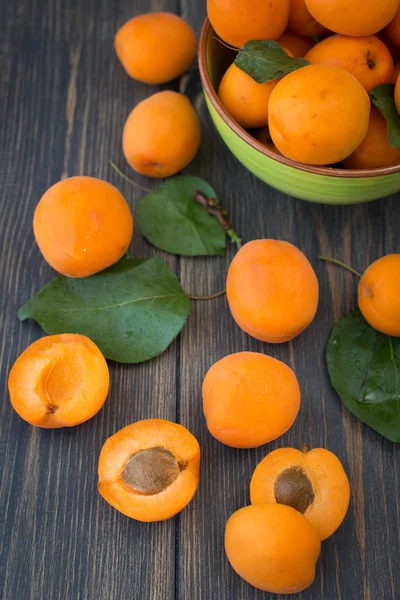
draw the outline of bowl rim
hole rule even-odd
[[[214,31],[207,16],[203,25],[200,36],[199,43],[198,61],[201,80],[206,93],[214,108],[225,123],[237,135],[246,143],[265,156],[287,166],[314,174],[332,177],[347,178],[368,178],[394,174],[400,172],[400,164],[389,167],[370,169],[342,169],[314,166],[297,162],[283,156],[278,155],[270,150],[260,142],[254,138],[231,117],[220,101],[216,91],[212,83],[207,63],[207,45],[210,33]]]

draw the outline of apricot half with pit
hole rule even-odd
[[[119,511],[136,520],[148,522],[165,520],[180,512],[192,499],[198,487],[200,460],[200,447],[195,437],[184,426],[160,419],[149,419],[136,422],[124,428],[109,438],[105,443],[100,454],[98,470],[99,476],[98,489],[103,498]]]

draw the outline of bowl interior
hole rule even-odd
[[[299,170],[332,177],[349,178],[365,178],[400,173],[400,164],[391,167],[359,170],[344,169],[340,165],[330,166],[312,166],[294,161],[285,157],[266,146],[253,137],[252,132],[244,129],[232,118],[220,102],[217,93],[220,82],[224,74],[235,59],[236,52],[225,46],[214,31],[207,18],[201,33],[199,53],[200,72],[205,90],[212,104],[228,126],[248,144],[266,156],[286,165]]]

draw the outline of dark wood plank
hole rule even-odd
[[[0,211],[1,358],[0,457],[3,468],[0,477],[0,523],[2,534],[0,553],[0,590],[5,599],[51,598],[182,600],[254,600],[269,597],[242,582],[231,570],[223,553],[223,525],[232,512],[248,502],[248,484],[254,467],[269,449],[286,445],[327,446],[342,459],[351,479],[353,489],[351,511],[340,531],[325,543],[315,585],[298,597],[304,600],[397,600],[400,596],[398,569],[400,558],[400,450],[355,420],[342,406],[327,380],[323,351],[334,320],[355,303],[356,281],[347,273],[317,262],[318,253],[337,255],[361,269],[383,253],[399,250],[400,213],[397,197],[357,207],[326,207],[304,203],[279,194],[258,181],[235,161],[216,134],[205,109],[197,74],[190,75],[171,87],[187,92],[201,115],[204,137],[201,152],[187,171],[204,176],[218,189],[245,239],[269,236],[288,240],[302,248],[315,266],[321,283],[321,306],[313,326],[292,343],[276,347],[264,345],[246,336],[233,324],[225,299],[196,304],[181,338],[160,358],[134,368],[111,365],[112,387],[107,405],[95,419],[73,430],[49,432],[31,428],[14,414],[8,402],[6,384],[8,372],[17,355],[42,333],[37,326],[17,323],[16,309],[51,276],[34,243],[30,225],[35,204],[47,187],[62,177],[74,174],[98,175],[118,185],[133,207],[141,193],[116,178],[106,164],[111,157],[124,167],[119,141],[124,120],[134,104],[156,89],[127,79],[111,51],[113,36],[118,27],[133,14],[156,9],[179,11],[199,31],[205,12],[205,3],[169,0],[121,2],[65,0],[20,0],[19,4],[3,3],[0,8],[1,55],[4,72],[0,95],[0,169],[2,188]],[[96,492],[97,457],[104,439],[129,422],[153,416],[175,419],[188,426],[201,442],[203,455],[201,487],[193,502],[178,518],[162,524],[144,525],[130,521],[106,505]],[[289,433],[270,446],[253,451],[232,450],[217,443],[207,432],[201,410],[201,382],[209,366],[225,354],[245,349],[263,351],[283,360],[295,369],[303,389],[303,406],[297,422]],[[231,253],[227,259],[180,259],[164,256],[180,275],[185,288],[196,293],[208,293],[222,288]],[[156,252],[136,235],[131,252],[145,257]]]
[[[233,222],[246,240],[267,237],[289,240],[302,249],[312,262],[321,283],[321,299],[318,314],[312,326],[293,342],[279,346],[264,344],[245,335],[233,322],[225,298],[195,305],[190,323],[181,336],[180,418],[199,438],[203,450],[202,481],[199,493],[190,507],[180,516],[179,539],[180,598],[185,600],[232,599],[255,600],[271,596],[253,589],[232,572],[223,551],[224,525],[235,510],[249,503],[249,482],[254,468],[269,450],[284,446],[300,447],[305,442],[314,447],[324,446],[336,453],[343,462],[352,483],[352,500],[349,514],[340,530],[324,543],[315,583],[310,589],[297,596],[303,600],[397,600],[400,596],[399,484],[400,454],[398,448],[358,422],[343,406],[328,381],[324,355],[326,343],[335,319],[355,305],[357,280],[345,271],[319,263],[318,254],[338,256],[361,270],[382,254],[399,251],[400,208],[398,196],[362,206],[334,207],[310,204],[284,196],[255,179],[234,158],[216,135],[200,95],[198,83],[192,93],[200,110],[205,140],[200,155],[189,169],[194,173],[199,173],[214,185],[232,215]],[[202,412],[201,387],[206,370],[215,362],[227,354],[243,350],[264,352],[288,363],[295,371],[302,387],[302,408],[294,427],[279,440],[263,448],[251,451],[234,450],[221,445],[208,434]],[[204,294],[223,288],[229,258],[202,260],[181,259],[181,278],[185,288]],[[199,27],[199,14],[204,15],[193,2],[183,2],[183,13]]]
[[[1,190],[0,259],[2,308],[1,315],[1,381],[0,430],[1,490],[0,513],[2,537],[0,556],[0,596],[6,600],[88,598],[109,600],[115,598],[170,600],[175,595],[175,521],[152,525],[142,525],[121,515],[104,502],[97,492],[97,462],[101,446],[108,437],[122,427],[138,419],[152,417],[176,418],[176,348],[175,344],[159,359],[137,366],[110,365],[112,385],[109,398],[103,410],[92,421],[71,430],[41,431],[26,424],[13,412],[8,400],[7,379],[9,369],[19,353],[43,333],[33,324],[19,324],[16,317],[17,308],[52,276],[34,243],[31,224],[34,208],[42,193],[53,183],[66,176],[85,174],[105,178],[119,187],[133,207],[141,193],[116,177],[107,164],[108,159],[121,160],[120,142],[123,123],[135,104],[149,94],[149,87],[135,83],[125,75],[113,52],[113,37],[118,27],[136,13],[143,12],[148,4],[143,1],[123,2],[64,0],[26,0],[18,3],[1,3],[1,57],[5,72],[1,87]],[[134,255],[145,256],[155,253],[136,235],[131,250]],[[177,1],[158,1],[158,7],[176,11]],[[175,257],[165,257],[174,269]]]

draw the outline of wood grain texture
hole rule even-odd
[[[304,600],[398,600],[400,596],[400,450],[349,415],[328,382],[324,357],[325,345],[336,318],[355,305],[356,281],[350,274],[317,261],[319,253],[340,257],[360,270],[384,253],[399,251],[400,210],[398,197],[354,207],[332,207],[307,204],[278,193],[252,177],[224,147],[207,115],[196,71],[167,87],[187,92],[201,116],[204,139],[201,151],[186,172],[205,177],[219,192],[244,238],[273,237],[289,240],[301,248],[313,263],[321,284],[321,303],[315,323],[292,343],[272,347],[250,338],[234,325],[224,297],[209,303],[196,303],[181,337],[159,358],[139,366],[111,366],[112,390],[104,409],[91,421],[73,430],[43,431],[28,426],[11,410],[7,390],[8,371],[19,353],[43,333],[33,323],[18,324],[16,309],[52,275],[34,243],[31,226],[34,208],[43,191],[63,177],[81,174],[102,177],[117,185],[133,207],[142,194],[115,176],[106,163],[111,157],[125,170],[120,141],[124,121],[135,104],[157,88],[129,80],[116,60],[112,47],[115,30],[132,15],[149,10],[167,10],[180,13],[199,31],[205,12],[204,0],[130,0],[21,0],[0,4],[0,54],[2,69],[0,92],[0,273],[1,298],[0,505],[0,596],[6,600],[259,600],[271,597],[244,584],[231,570],[223,552],[223,530],[230,513],[249,502],[248,484],[254,467],[269,449],[289,445],[327,446],[341,458],[352,482],[351,510],[339,532],[325,542],[314,586],[295,597]],[[107,437],[133,420],[160,416],[181,422],[197,436],[202,448],[202,477],[199,492],[189,507],[175,519],[161,524],[138,524],[117,513],[100,498],[96,490],[98,454]],[[201,408],[201,384],[206,371],[217,359],[238,350],[264,351],[288,363],[298,374],[304,398],[299,418],[289,433],[268,447],[250,451],[232,450],[217,443],[207,432]],[[180,276],[185,290],[204,295],[223,288],[227,267],[234,251],[230,248],[227,259],[183,259],[162,255]],[[130,253],[145,257],[157,253],[137,235]],[[143,183],[154,187],[155,183],[138,178]]]

